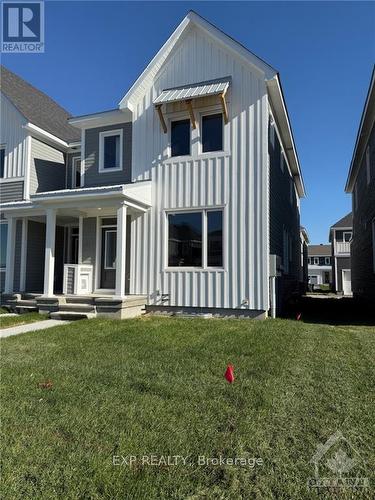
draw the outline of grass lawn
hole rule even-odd
[[[9,312],[6,308],[0,307],[0,315],[5,314]]]
[[[43,316],[38,313],[27,313],[23,314],[20,314],[16,316],[11,316],[1,317],[0,313],[0,330],[6,328],[14,326],[18,326],[23,324],[30,323],[43,320],[48,318]]]
[[[315,473],[310,461],[318,446],[339,429],[362,458],[355,464],[355,473],[370,479],[370,487],[356,493],[349,489],[332,491],[320,490],[319,498],[373,498],[375,459],[374,363],[375,355],[375,329],[368,326],[326,326],[287,320],[193,320],[151,317],[124,321],[97,320],[83,321],[2,340],[2,385],[1,402],[2,424],[2,498],[124,499],[211,498],[307,499],[318,498],[318,493],[307,488],[307,482]],[[264,465],[198,465],[198,456],[234,458],[261,458]],[[234,365],[236,380],[231,386],[222,376],[229,361]],[[177,465],[166,465],[158,461],[165,455],[188,457],[185,466],[180,458]],[[132,465],[113,465],[113,457],[136,456]],[[148,465],[146,456],[155,455],[157,465]],[[326,466],[324,476],[335,476]]]

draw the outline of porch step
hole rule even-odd
[[[91,296],[66,296],[64,297],[65,301],[65,304],[82,304],[87,305],[89,304],[94,306],[95,298]]]
[[[80,303],[76,302],[78,303],[73,303],[59,304],[59,311],[64,312],[91,313],[95,313],[96,311],[95,307],[93,304],[85,303]]]
[[[27,300],[25,300],[21,299],[23,300],[19,300],[15,302],[14,301],[14,305],[16,305],[16,307],[21,307],[19,306],[26,307],[32,307],[36,308],[37,307],[36,300],[31,299]]]
[[[19,305],[17,304],[14,308],[16,312],[20,314],[33,312],[37,312],[38,310],[38,309],[35,303],[35,305]]]
[[[50,313],[50,317],[51,319],[62,320],[73,321],[77,320],[94,318],[97,315],[94,313],[86,312],[60,311],[56,311],[58,312],[54,312]]]

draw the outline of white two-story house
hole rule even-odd
[[[73,308],[77,296],[91,299],[80,300],[92,313],[128,315],[142,302],[150,310],[198,312],[264,317],[282,311],[291,295],[299,292],[301,268],[300,243],[300,198],[304,196],[304,185],[278,72],[244,47],[195,13],[190,11],[136,81],[113,110],[69,119],[66,126],[80,134],[61,146],[64,177],[58,185],[33,188],[33,162],[30,147],[25,149],[24,184],[22,199],[8,199],[2,205],[7,234],[5,293],[14,301],[34,300],[39,311],[65,312]],[[55,177],[57,166],[51,164],[40,177]],[[44,135],[40,142],[46,145],[62,138],[53,133],[53,138]],[[5,148],[5,156],[10,155],[10,147]]]

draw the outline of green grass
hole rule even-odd
[[[318,446],[337,430],[341,431],[362,458],[358,466],[361,477],[368,477],[373,487],[375,464],[375,415],[373,402],[375,345],[375,329],[367,326],[334,327],[284,320],[251,321],[247,320],[186,320],[154,317],[123,321],[96,320],[84,321],[2,340],[2,387],[1,400],[2,424],[2,498],[121,499],[187,498],[192,499],[223,498],[295,499],[318,498],[317,492],[307,489],[307,481],[314,475],[310,461]],[[199,455],[210,457],[260,457],[265,464],[256,467],[197,465]],[[187,466],[153,466],[142,463],[139,457],[151,454],[189,456]],[[357,493],[350,490],[321,491],[320,498],[373,498],[373,488]],[[113,466],[113,455],[137,455],[137,462],[130,466]],[[222,375],[229,362],[234,364],[236,379],[231,386]],[[49,389],[39,385],[49,381],[53,384]]]
[[[8,310],[2,307],[0,307],[0,315],[5,314],[9,312]]]
[[[34,322],[39,321],[46,319],[38,313],[26,313],[24,314],[20,314],[16,316],[3,317],[2,318],[0,314],[0,330],[6,328]]]

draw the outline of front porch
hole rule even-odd
[[[131,224],[136,218],[144,216],[149,207],[149,196],[140,196],[141,190],[129,189],[128,185],[104,188],[89,188],[64,192],[41,193],[33,196],[31,202],[19,202],[3,207],[8,223],[7,265],[4,293],[18,310],[30,306],[42,313],[49,313],[52,318],[55,313],[80,312],[98,315],[112,314],[119,317],[129,317],[141,304],[145,305],[145,296],[130,296],[131,249]],[[129,186],[140,184],[149,191],[147,183],[136,183]]]

